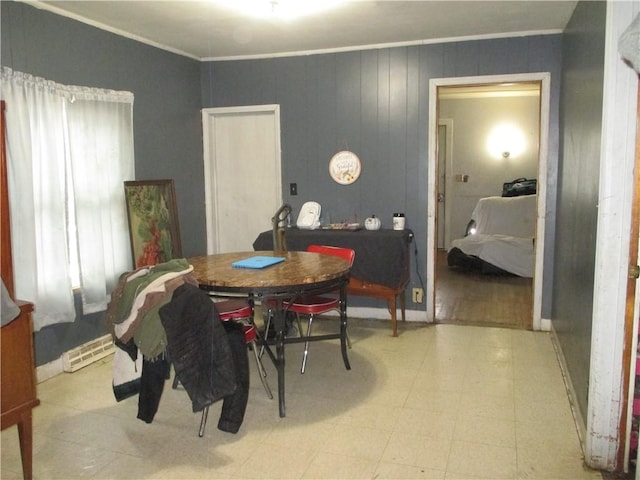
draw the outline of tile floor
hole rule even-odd
[[[116,404],[111,391],[111,358],[72,374],[63,374],[37,385],[41,405],[34,410],[34,475],[36,479],[161,479],[239,478],[477,479],[602,479],[601,473],[586,470],[561,374],[549,334],[511,329],[450,325],[403,324],[399,338],[391,338],[388,322],[352,320],[350,326],[352,371],[345,371],[336,341],[312,343],[306,375],[299,374],[302,344],[287,346],[287,417],[279,419],[277,401],[268,399],[252,367],[252,385],[244,424],[237,435],[216,430],[219,403],[212,407],[204,438],[197,437],[200,414],[193,413],[185,390],[172,390],[167,382],[160,407],[152,425],[136,420],[137,397]],[[13,427],[1,432],[1,479],[21,479],[17,430]],[[271,384],[275,391],[275,370],[266,360]],[[333,320],[323,318],[316,324],[330,327]]]

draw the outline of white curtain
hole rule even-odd
[[[7,148],[15,290],[16,297],[35,302],[34,325],[35,331],[49,324],[74,321],[75,315],[70,266],[70,225],[67,210],[68,198],[74,200],[77,222],[78,254],[80,261],[80,277],[86,313],[104,308],[119,274],[129,269],[131,262],[123,187],[123,181],[134,178],[132,126],[132,111],[133,97],[132,93],[75,87],[69,87],[3,67],[1,81],[2,97],[6,102]]]
[[[131,256],[123,181],[134,179],[134,170],[132,124],[132,95],[110,95],[107,99],[101,94],[86,90],[74,92],[75,101],[67,105],[70,159],[75,200],[79,260],[84,312],[89,313],[105,309],[110,293],[114,288],[121,273],[131,269]]]

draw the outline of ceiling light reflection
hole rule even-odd
[[[276,18],[286,20],[291,20],[297,18],[314,14],[334,8],[345,2],[342,0],[212,0],[213,2],[253,17],[262,18]]]

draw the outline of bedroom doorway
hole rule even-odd
[[[427,269],[427,280],[427,313],[429,319],[438,322],[501,326],[539,330],[541,326],[540,312],[541,308],[541,286],[544,244],[544,215],[532,213],[531,221],[535,230],[535,261],[529,278],[518,276],[491,276],[450,269],[447,264],[447,253],[453,240],[463,237],[473,209],[480,198],[501,195],[502,183],[521,177],[538,179],[537,211],[544,212],[546,189],[546,152],[548,124],[548,74],[519,75],[441,79],[432,80],[430,95],[431,108],[429,137],[430,149],[429,178],[435,179],[435,185],[429,185],[428,232],[437,232],[428,236]],[[487,150],[487,137],[492,126],[513,120],[515,111],[529,109],[531,118],[523,129],[528,151],[510,156],[495,155],[495,162]],[[445,118],[451,131],[449,135],[464,143],[448,143],[445,149],[451,158],[445,162],[441,161],[442,123]],[[447,241],[443,241],[442,227],[449,232]],[[443,199],[441,183],[447,185]],[[461,120],[460,114],[470,117]],[[446,220],[441,217],[446,210]]]

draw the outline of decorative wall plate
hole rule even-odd
[[[354,153],[350,151],[340,151],[332,157],[329,163],[329,171],[331,178],[339,184],[346,185],[353,183],[357,180],[361,172],[361,162],[358,156]]]

